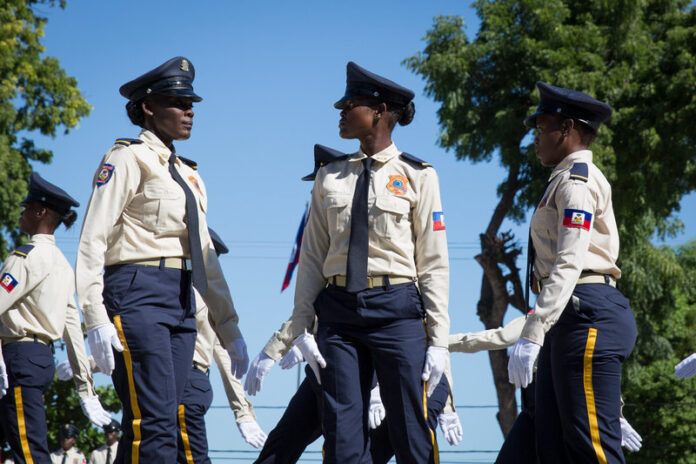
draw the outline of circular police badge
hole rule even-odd
[[[389,175],[389,181],[387,185],[387,189],[392,193],[398,195],[403,195],[407,192],[407,188],[408,180],[405,176],[401,175]]]

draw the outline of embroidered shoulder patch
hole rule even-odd
[[[4,273],[0,279],[0,286],[6,290],[9,293],[18,285],[18,281],[9,273]]]
[[[591,226],[592,214],[588,212],[582,210],[570,209],[565,209],[564,212],[563,223],[561,224],[565,227],[576,228],[581,228],[589,231]]]
[[[201,195],[203,195],[203,194],[200,188],[199,183],[197,178],[193,176],[189,176],[188,179],[192,185],[196,188]]]
[[[387,189],[392,193],[398,195],[403,195],[407,193],[408,180],[405,176],[401,175],[389,175],[389,181],[387,185]]]
[[[112,176],[115,168],[112,164],[104,163],[102,167],[98,175],[97,174],[96,185],[99,187],[108,183]]]
[[[436,231],[441,230],[445,230],[445,226],[444,213],[442,212],[433,212],[433,230]]]

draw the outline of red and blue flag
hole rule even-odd
[[[436,231],[441,230],[445,230],[445,226],[444,213],[442,212],[433,212],[433,230]]]
[[[291,254],[283,282],[281,292],[285,290],[289,285],[294,271],[299,261],[300,253],[304,230],[306,225],[309,213],[309,205],[308,202],[306,208],[301,220]]]
[[[563,223],[562,223],[564,227],[581,228],[589,231],[591,226],[592,214],[588,212],[582,210],[572,209],[565,209],[564,212]]]
[[[4,273],[0,279],[0,286],[1,286],[9,293],[18,285],[18,281],[9,273]]]

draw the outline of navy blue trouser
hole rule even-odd
[[[190,272],[173,269],[130,264],[107,267],[104,276],[104,301],[109,315],[115,326],[124,349],[122,353],[115,351],[115,368],[111,378],[123,406],[122,432],[115,463],[172,464],[177,460],[177,411],[192,364],[196,336],[195,313]]]
[[[54,370],[54,362],[52,348],[39,342],[16,342],[2,346],[7,371],[9,388],[5,396],[0,399],[0,423],[2,433],[12,449],[15,464],[24,464],[30,462],[37,464],[51,464],[47,441],[47,425],[43,396],[53,380]]]
[[[182,400],[178,408],[178,421],[179,427],[177,464],[210,464],[211,460],[208,456],[208,446],[205,422],[205,415],[212,404],[213,394],[208,375],[196,367],[192,367],[184,392]]]
[[[537,452],[541,463],[606,463],[613,464],[625,462],[621,448],[620,411],[620,397],[621,363],[631,353],[636,337],[636,324],[628,301],[616,288],[603,284],[581,284],[575,288],[571,299],[557,323],[548,332],[537,362],[536,413]]]
[[[349,293],[338,287],[329,285],[320,293],[314,304],[318,319],[317,344],[328,366],[321,370],[323,405],[324,463],[370,463],[368,417],[369,398],[373,377],[376,372],[386,413],[390,420],[389,434],[398,462],[420,464],[434,462],[436,454],[435,438],[426,421],[425,385],[421,378],[427,345],[422,302],[415,284],[409,283],[364,290],[356,294]]]
[[[522,411],[518,416],[507,436],[496,459],[495,464],[538,464],[538,459],[536,449],[536,437],[534,417],[535,411],[535,382],[532,383],[521,390],[522,404]]]

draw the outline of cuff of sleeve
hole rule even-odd
[[[264,347],[263,352],[272,359],[277,362],[288,352],[291,347],[287,345],[278,337],[277,333],[272,336]]]
[[[79,398],[88,398],[97,395],[91,384],[88,382],[78,384],[76,383],[76,388]]]
[[[106,310],[105,306],[102,304],[98,304],[94,305],[85,305],[82,307],[82,311],[86,328],[89,329],[100,325],[107,324],[111,323]]]
[[[234,411],[237,425],[245,422],[250,422],[256,420],[255,416],[253,412],[250,408],[244,408],[238,411]]]
[[[220,324],[216,325],[216,331],[224,347],[227,347],[235,340],[243,337],[236,322],[230,320],[225,323],[221,325]]]
[[[442,330],[438,327],[439,328],[432,328],[428,329],[430,341],[429,345],[432,346],[442,347],[448,350],[449,342],[449,337],[448,330]]]
[[[543,346],[545,335],[545,330],[542,322],[537,318],[532,315],[527,318],[520,337],[535,343]]]

